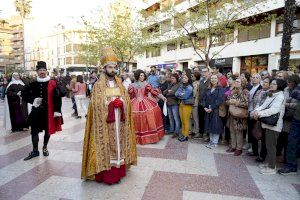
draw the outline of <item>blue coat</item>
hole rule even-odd
[[[222,87],[218,86],[212,93],[211,90],[212,89],[208,89],[205,94],[202,101],[205,108],[209,108],[210,107],[213,111],[210,113],[206,113],[205,116],[205,133],[218,134],[222,134],[224,129],[224,126],[220,117],[219,116],[219,106],[224,103],[225,99],[225,96],[224,91]]]

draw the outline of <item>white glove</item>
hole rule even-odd
[[[42,103],[42,98],[38,98],[40,97],[36,98],[35,97],[33,104],[33,105],[35,108],[39,107]]]
[[[16,94],[19,96],[21,96],[21,91],[20,91]]]

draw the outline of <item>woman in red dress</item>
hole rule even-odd
[[[160,93],[159,89],[154,89],[151,85],[146,82],[146,76],[145,72],[141,70],[137,70],[134,75],[136,80],[136,82],[130,85],[128,90],[130,95],[131,99],[135,129],[137,137],[137,143],[142,145],[152,143],[156,143],[161,140],[165,133],[163,125],[161,109],[158,105],[156,97],[157,97],[166,101],[166,98]]]

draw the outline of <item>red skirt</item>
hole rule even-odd
[[[122,178],[126,176],[126,169],[125,164],[123,165],[121,165],[120,168],[113,167],[109,170],[106,170],[99,173],[95,175],[95,181],[100,182],[102,182],[111,185],[119,182],[121,179]]]

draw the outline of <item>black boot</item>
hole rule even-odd
[[[32,159],[32,158],[40,156],[39,155],[39,151],[34,151],[30,152],[28,156],[25,158],[24,157],[24,161],[26,161]]]
[[[46,147],[43,147],[43,156],[49,156],[49,153]]]

